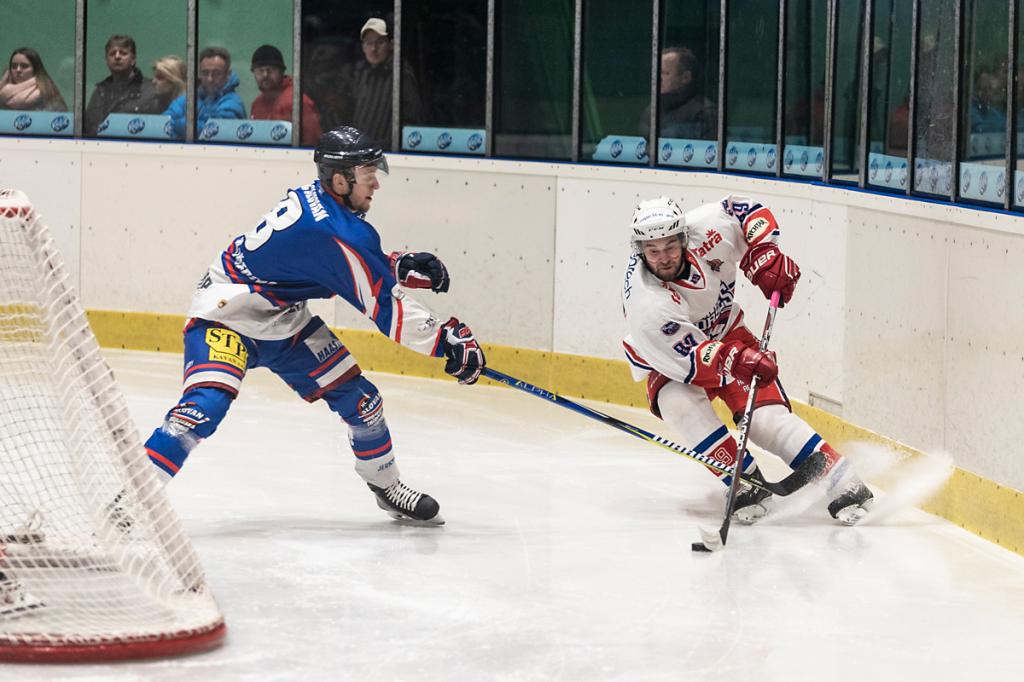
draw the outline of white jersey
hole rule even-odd
[[[685,257],[689,264],[677,280],[665,282],[649,271],[638,252],[631,254],[625,271],[622,301],[628,329],[623,345],[635,380],[645,380],[652,370],[677,381],[705,386],[723,385],[730,379],[716,370],[713,360],[721,345],[719,341],[742,323],[743,312],[735,300],[737,265],[753,244],[777,241],[777,223],[769,210],[744,197],[730,196],[719,202],[706,204],[686,213],[689,236]]]

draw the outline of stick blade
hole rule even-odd
[[[709,531],[699,526],[699,530],[702,538],[702,542],[692,543],[691,550],[695,552],[717,552],[724,548],[724,541],[719,531]]]

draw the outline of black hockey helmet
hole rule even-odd
[[[323,133],[319,139],[314,152],[314,162],[317,166],[318,173],[321,183],[329,186],[335,172],[342,172],[351,185],[355,183],[354,168],[365,166],[375,166],[387,175],[388,167],[382,147],[367,134],[352,126],[340,126]]]

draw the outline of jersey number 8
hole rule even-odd
[[[289,192],[288,196],[283,200],[272,210],[262,217],[263,219],[255,229],[245,235],[244,245],[247,250],[252,251],[259,249],[271,237],[274,232],[286,229],[294,224],[302,215],[303,211],[301,203],[296,194]]]

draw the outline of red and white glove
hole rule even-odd
[[[741,383],[750,385],[756,375],[759,384],[765,384],[773,382],[778,377],[778,368],[774,351],[763,352],[756,348],[737,345],[729,350],[725,358],[723,369]]]
[[[791,299],[795,285],[800,277],[800,269],[793,260],[781,252],[775,243],[761,243],[750,248],[740,262],[740,266],[750,281],[761,289],[766,298],[770,298],[775,291],[780,291],[780,307]]]
[[[460,384],[472,384],[476,382],[485,366],[486,362],[483,352],[469,327],[452,316],[443,326],[441,342],[447,360],[444,371],[457,378]]]
[[[442,261],[432,254],[425,252],[406,252],[394,251],[389,256],[389,261],[396,278],[401,286],[409,288],[428,288],[437,293],[443,293],[448,291],[450,280],[448,272]]]

